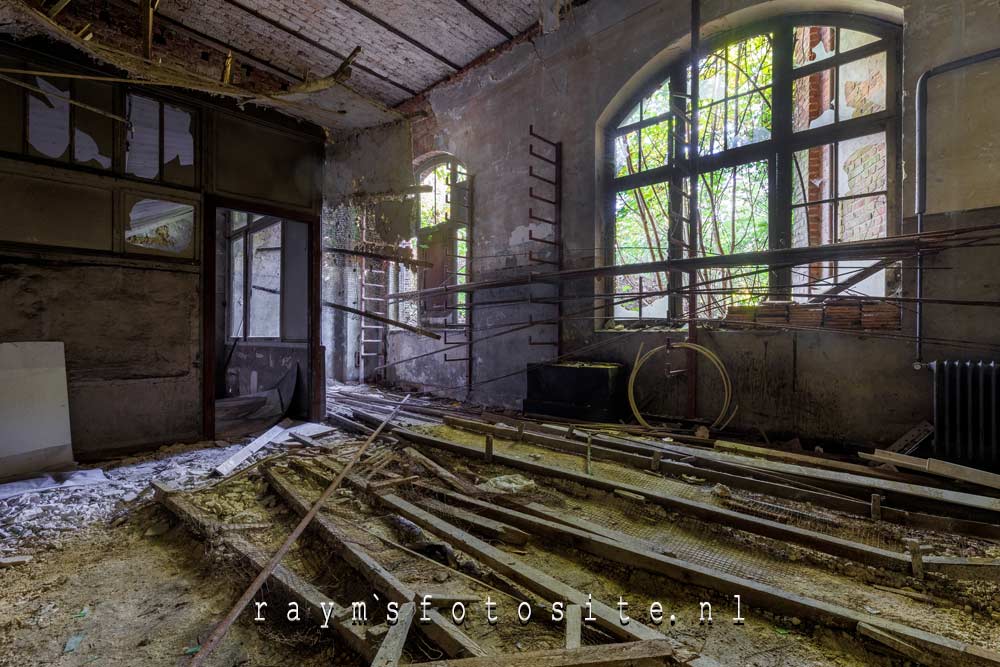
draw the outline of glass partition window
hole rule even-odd
[[[720,36],[708,40],[698,65],[698,137],[690,137],[691,73],[687,56],[669,66],[622,112],[605,139],[612,189],[606,204],[606,218],[614,222],[605,235],[605,262],[619,266],[795,247],[847,242],[887,236],[897,210],[894,196],[897,119],[897,32],[873,21],[824,15],[832,25],[809,25],[808,15],[769,20],[734,37]],[[602,282],[615,320],[685,320],[725,317],[729,305],[752,305],[764,300],[805,299],[838,283],[846,273],[834,264],[795,268],[742,266],[698,271],[693,275],[697,312],[688,312],[687,273],[639,271]],[[698,178],[697,216],[691,215],[690,182]],[[690,146],[698,146],[698,174],[691,174]]]
[[[250,271],[249,336],[256,338],[280,338],[281,312],[281,224],[274,224],[270,226],[250,234]]]
[[[195,210],[193,205],[169,201],[154,199],[140,199],[131,204],[124,236],[126,251],[132,253],[158,254],[190,259],[194,258],[195,250]]]
[[[129,124],[126,133],[125,169],[128,174],[139,178],[192,187],[196,184],[195,157],[195,112],[145,96],[133,93],[126,96],[126,107]]]

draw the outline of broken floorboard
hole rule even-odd
[[[644,641],[529,652],[460,660],[454,660],[423,663],[422,667],[649,667],[678,664],[674,657],[674,651],[670,642],[664,639]]]
[[[417,601],[418,594],[401,581],[372,557],[320,511],[310,525],[310,529],[373,586],[394,601],[400,604]],[[453,624],[447,621],[437,611],[431,611],[427,613],[432,619],[432,623],[418,624],[418,628],[450,657],[477,656],[485,655],[485,651]],[[299,515],[304,515],[312,505],[291,482],[272,467],[264,468],[264,474],[270,485],[292,508]],[[348,476],[348,483],[357,483]]]
[[[955,640],[842,607],[802,596],[771,586],[620,543],[608,538],[511,510],[503,510],[474,499],[468,499],[479,509],[493,508],[493,514],[542,536],[562,539],[575,548],[614,562],[670,578],[682,583],[720,592],[728,595],[741,594],[744,601],[779,614],[807,619],[823,625],[855,632],[860,622],[899,637],[943,659],[950,659],[953,666],[1000,666],[1000,654]],[[421,510],[411,503],[395,496],[388,495],[380,498],[386,505],[422,527],[433,532],[446,541],[492,565],[498,550],[459,529]],[[578,600],[565,596],[555,598],[579,604]],[[499,551],[501,559],[509,556]]]
[[[675,497],[649,489],[526,460],[494,452],[493,462],[547,476],[571,480],[584,486],[610,492],[623,491],[639,495],[662,507],[704,520],[782,541],[796,544],[865,564],[900,572],[909,572],[912,567],[911,558],[906,555],[785,524],[744,514],[702,502]],[[1000,562],[930,556],[923,559],[924,569],[960,578],[968,578],[971,571],[976,573],[972,578],[1000,581]],[[447,450],[469,456],[483,458],[484,452],[480,449],[396,427],[393,432],[398,436],[416,444]]]
[[[268,580],[268,587],[279,592],[284,598],[297,603],[318,626],[324,625],[329,611],[329,624],[340,637],[357,653],[367,660],[375,659],[376,650],[344,615],[345,609],[325,597],[317,588],[280,563],[274,570]],[[156,500],[162,504],[182,522],[203,537],[210,538],[219,537],[224,525],[208,516],[183,495],[154,482]],[[240,536],[221,535],[221,543],[234,554],[252,571],[261,572],[268,562],[268,556],[258,547]]]
[[[821,489],[792,486],[791,480],[775,481],[756,478],[761,476],[774,477],[745,463],[719,461],[705,456],[714,453],[688,448],[678,453],[665,445],[655,446],[627,439],[591,433],[591,455],[594,460],[610,461],[645,470],[654,468],[660,472],[675,476],[692,475],[731,487],[814,504],[827,508],[866,517],[871,516],[871,502],[841,495],[835,492]],[[881,520],[921,529],[954,532],[995,539],[1000,538],[1000,526],[993,524],[953,517],[913,512],[882,505]],[[447,425],[476,433],[487,433],[506,439],[515,439],[520,436],[524,441],[554,450],[585,455],[587,447],[585,443],[559,436],[527,430],[519,432],[515,429],[501,425],[492,425],[477,421],[446,416],[444,420]],[[366,419],[377,420],[376,416],[367,414]]]

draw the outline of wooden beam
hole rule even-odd
[[[145,60],[152,60],[153,56],[153,38],[154,16],[154,6],[152,0],[140,0],[141,35],[143,36],[144,56]]]
[[[364,311],[348,306],[328,301],[322,301],[324,306],[363,317],[369,319],[393,326],[436,340],[440,340],[441,336],[435,332],[395,320],[373,313]]]
[[[416,601],[418,594],[385,568],[329,519],[320,513],[311,524],[312,531],[370,583],[391,600],[401,603]],[[427,613],[433,620],[428,624],[421,623],[417,626],[424,635],[451,657],[486,655],[484,651],[449,621],[445,620],[437,611]],[[311,505],[294,485],[270,466],[263,471],[272,488],[300,515]],[[348,483],[355,484],[354,480],[348,477]]]
[[[369,667],[397,667],[416,611],[416,606],[414,602],[409,602],[400,606],[398,619],[396,623],[390,626],[388,631],[380,646],[377,654],[371,662]]]
[[[582,607],[575,604],[570,604],[566,609],[565,615],[566,631],[565,649],[577,649],[581,647],[582,624]]]
[[[573,547],[613,562],[667,577],[686,585],[693,585],[730,595],[741,594],[744,600],[754,600],[754,604],[780,614],[808,619],[832,627],[853,631],[861,621],[884,631],[896,634],[939,655],[966,661],[972,651],[979,660],[957,664],[1000,665],[1000,654],[849,609],[803,596],[771,586],[632,546],[601,536],[511,510],[507,510],[476,501],[478,509],[493,508],[494,515],[503,516],[506,521],[539,535],[564,541]],[[410,519],[447,539],[439,529],[421,523],[424,518],[417,514],[410,516],[405,513],[413,506],[403,501],[391,505]]]
[[[675,657],[671,643],[665,639],[615,644],[608,644],[567,649],[553,649],[529,652],[505,654],[474,659],[440,661],[424,663],[420,667],[638,667],[648,667],[679,664]]]
[[[509,544],[518,545],[526,544],[530,538],[528,534],[521,530],[505,523],[484,517],[460,508],[449,506],[434,500],[427,499],[418,503],[421,507],[444,519],[452,521],[469,526],[474,530],[489,537]]]
[[[60,13],[69,5],[72,0],[58,0],[47,12],[48,17],[53,19]]]
[[[411,503],[395,495],[387,494],[378,498],[384,505],[425,529],[432,532],[452,546],[473,556],[498,572],[551,601],[559,600],[584,606],[588,603],[588,596],[530,565],[447,522],[440,519]],[[660,633],[633,620],[627,625],[622,625],[617,611],[601,602],[592,600],[592,612],[598,625],[614,636],[624,640],[636,640],[659,639],[663,637]]]
[[[888,463],[895,466],[923,472],[956,481],[965,482],[1000,490],[1000,475],[977,469],[931,458],[926,459],[883,450],[877,450],[872,454],[862,453],[858,455],[863,459],[883,463]]]
[[[311,584],[283,565],[279,565],[272,573],[268,581],[269,589],[277,591],[289,600],[297,602],[306,611],[306,615],[318,624],[323,624],[327,614],[323,608],[332,609],[328,622],[337,634],[356,652],[367,660],[374,659],[376,651],[355,628],[350,622],[344,622],[342,614],[344,608],[330,600]],[[267,556],[255,545],[238,536],[232,535],[221,535],[221,524],[196,506],[183,494],[175,492],[158,482],[153,482],[155,499],[200,536],[215,539],[221,539],[222,544],[235,554],[251,569],[261,571],[267,563]]]
[[[480,490],[472,484],[462,479],[425,455],[412,447],[407,447],[403,449],[403,454],[413,462],[437,477],[446,484],[457,491],[472,496],[477,496],[481,494]]]
[[[769,460],[782,461],[853,473],[857,475],[885,478],[881,471],[859,464],[823,458],[803,453],[791,452],[722,440],[715,440],[714,449],[744,455],[750,457],[764,458]]]
[[[904,573],[911,569],[910,559],[905,555],[813,531],[744,514],[709,504],[668,495],[649,488],[640,487],[497,453],[492,458],[497,463],[547,476],[571,480],[587,487],[613,492],[620,490],[641,495],[648,501],[693,517],[782,541],[800,545],[825,553],[850,559],[857,562]],[[961,567],[949,557],[931,557],[924,560],[927,569],[962,578],[967,577],[970,571],[978,572],[977,578],[1000,580],[1000,561],[979,562],[973,559],[962,559]],[[444,440],[396,427],[393,433],[413,443],[452,451],[474,458],[483,458],[483,451],[477,448]]]
[[[263,447],[272,442],[278,439],[285,433],[286,429],[279,425],[274,426],[232,455],[213,469],[214,474],[221,476],[227,476],[232,473],[235,468]]]

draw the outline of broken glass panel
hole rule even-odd
[[[194,258],[195,209],[192,205],[169,201],[152,199],[143,199],[132,204],[125,234],[126,249],[132,252],[144,252],[188,258]]]
[[[827,69],[796,79],[793,83],[793,131],[798,131],[820,127],[834,123],[836,119],[834,85],[834,73],[833,69]]]
[[[672,140],[672,119],[668,118],[658,123],[628,132],[615,138],[615,159],[616,177],[620,178],[643,171],[666,165],[669,161],[670,147]]]
[[[126,172],[131,175],[147,179],[157,179],[160,174],[160,102],[138,95],[130,94],[127,99],[129,125],[127,133]]]
[[[421,177],[420,185],[431,187],[431,191],[420,193],[420,228],[434,227],[447,221],[450,207],[449,196],[450,163],[445,162],[426,171]]]
[[[794,28],[793,66],[798,67],[830,58],[836,53],[836,29],[832,27],[812,26],[801,26]]]
[[[53,159],[65,160],[69,158],[70,136],[70,106],[71,88],[68,82],[60,83],[56,80],[39,77],[34,77],[33,84],[44,92],[28,91],[28,146],[30,154]]]
[[[839,117],[841,121],[886,110],[886,54],[883,52],[848,63],[839,67],[838,77],[839,83],[838,97]]]
[[[793,165],[792,178],[793,183],[792,200],[793,205],[815,202],[833,198],[832,152],[833,146],[828,144],[813,147],[795,152],[793,158]]]
[[[267,227],[251,234],[250,280],[251,278],[249,337],[276,338],[280,336],[281,306],[281,246],[282,242],[281,223]]]
[[[850,29],[840,29],[839,53],[845,53],[852,50],[875,42],[880,39],[878,36]]]
[[[194,114],[187,110],[167,104],[163,104],[163,159],[164,179],[172,183],[189,186],[193,186],[195,182],[195,163]]]
[[[886,213],[887,209],[885,193],[876,195],[847,199],[840,202],[839,207],[838,235],[837,242],[847,242],[882,238],[886,237]]]
[[[112,166],[114,121],[108,117],[78,106],[74,111],[74,161],[84,165],[109,170]],[[113,88],[109,85],[86,81],[77,81],[75,87],[75,98],[79,101],[93,107],[109,112],[113,111]]]
[[[230,336],[235,338],[242,337],[245,329],[244,292],[244,282],[245,236],[241,235],[230,242],[230,291],[229,314]]]

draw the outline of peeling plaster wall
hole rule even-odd
[[[683,52],[688,45],[686,4],[656,0],[594,1],[581,8],[553,34],[516,45],[493,60],[433,90],[413,105],[427,114],[413,122],[414,152],[448,151],[464,161],[475,178],[474,280],[483,280],[529,271],[526,252],[545,249],[527,241],[529,127],[564,144],[564,242],[568,268],[594,266],[600,226],[598,162],[599,127],[651,74]],[[836,441],[892,441],[919,420],[931,418],[930,374],[913,370],[913,342],[828,333],[723,331],[703,333],[701,340],[721,355],[732,373],[740,406],[734,426]],[[704,0],[702,11],[706,33],[721,31],[768,16],[799,11],[853,11],[904,24],[903,195],[906,215],[912,214],[913,98],[917,76],[932,65],[994,46],[1000,17],[992,0],[880,2],[865,0],[792,1]],[[932,211],[958,211],[1000,204],[995,174],[998,89],[992,82],[1000,76],[999,61],[932,86],[931,155],[939,157],[930,194]],[[931,259],[931,266],[956,268],[951,271],[929,271],[928,297],[995,298],[997,249],[984,248]],[[536,340],[549,338],[553,329],[540,327],[483,342],[474,350],[476,383],[523,370],[527,363],[552,358],[552,348],[529,346],[529,335]],[[589,319],[568,320],[562,337],[565,352],[599,344],[586,357],[632,363],[639,345],[661,345],[664,334],[597,333]],[[928,307],[927,334],[1000,343],[1000,321],[991,309]],[[656,360],[640,377],[640,395],[655,395],[650,411],[672,414],[684,413],[687,390],[684,378],[665,380]],[[476,310],[477,328],[552,316],[551,307],[523,304]],[[472,400],[517,407],[524,394],[524,374],[475,386]],[[705,363],[699,373],[699,414],[715,417],[722,386]],[[433,385],[444,365],[437,354],[429,366],[401,365],[395,371],[399,381]],[[928,220],[928,228],[977,224],[991,213],[950,214]],[[925,358],[980,358],[985,352],[928,347]],[[582,299],[566,308],[586,309],[594,285],[581,280],[564,288]],[[402,358],[425,347],[398,333],[391,352]],[[521,289],[475,294],[480,301],[514,297]],[[902,335],[913,335],[913,314],[906,315]],[[906,271],[905,289],[912,296],[912,271]],[[677,352],[671,360],[677,369],[686,362]]]

